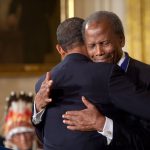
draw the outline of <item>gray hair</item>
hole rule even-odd
[[[115,13],[107,11],[98,11],[92,14],[87,18],[85,20],[82,27],[82,35],[84,39],[85,31],[85,26],[88,24],[89,25],[93,23],[99,23],[103,21],[108,21],[113,31],[113,32],[122,37],[126,37],[124,35],[124,31],[122,23],[120,19]]]

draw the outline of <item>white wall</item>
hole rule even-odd
[[[74,0],[75,10],[74,8],[75,13],[74,11],[75,16],[83,18],[85,18],[91,14],[92,13],[96,11],[103,10],[111,11],[117,14],[121,20],[122,21],[125,32],[126,35],[126,25],[125,20],[126,10],[125,1],[127,0]],[[126,46],[122,49],[126,50]]]
[[[95,11],[102,10],[106,10],[115,12],[121,19],[123,21],[124,21],[125,7],[125,0],[74,0],[75,8],[75,16],[81,17],[84,18],[86,17]]]

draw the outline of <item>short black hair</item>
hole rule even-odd
[[[114,32],[115,33],[120,36],[122,37],[126,37],[124,35],[124,29],[122,23],[120,19],[115,13],[107,11],[97,11],[95,12],[85,19],[85,20],[82,27],[82,34],[84,39],[85,31],[85,26],[88,24],[89,25],[93,23],[93,22],[95,23],[99,23],[103,21],[107,21],[109,22],[111,27]]]
[[[57,40],[58,42],[64,50],[68,50],[75,47],[77,45],[82,44],[82,46],[84,42],[83,41],[81,29],[82,31],[82,25],[84,21],[84,19],[76,17],[72,17],[67,19],[61,23],[60,24],[57,29]]]

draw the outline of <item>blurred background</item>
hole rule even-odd
[[[4,112],[5,99],[8,94],[12,91],[19,91],[23,90],[27,92],[32,91],[34,94],[34,85],[40,75],[51,69],[51,68],[61,60],[55,49],[56,39],[56,29],[58,24],[66,18],[76,16],[84,18],[95,11],[100,10],[106,10],[115,12],[119,16],[122,21],[125,30],[126,44],[124,50],[128,52],[130,56],[146,63],[150,65],[150,49],[149,51],[150,43],[150,0],[81,0],[43,0],[45,1],[37,0],[0,0],[0,119],[2,120]]]

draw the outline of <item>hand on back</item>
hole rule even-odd
[[[84,104],[87,108],[82,110],[74,111],[68,111],[64,114],[63,115],[62,117],[64,118],[63,123],[67,124],[68,125],[67,128],[71,130],[88,131],[92,131],[96,130],[98,131],[102,131],[105,123],[105,116],[99,111],[98,110],[95,106],[86,99],[84,98],[86,97],[82,97],[82,100]]]
[[[35,97],[35,103],[37,111],[38,112],[39,112],[49,104],[52,100],[50,97],[49,99],[50,91],[53,81],[51,79],[50,74],[51,73],[47,72],[45,80],[43,81],[39,91],[37,93]]]

